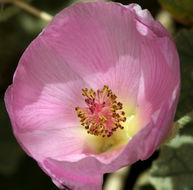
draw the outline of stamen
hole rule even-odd
[[[77,111],[77,115],[80,119],[81,125],[86,129],[89,134],[97,136],[107,137],[111,137],[118,128],[123,129],[125,128],[119,123],[126,121],[125,112],[122,111],[123,107],[122,103],[116,101],[117,97],[110,89],[108,85],[104,85],[103,89],[96,92],[92,89],[88,90],[87,88],[82,89],[82,94],[85,98],[86,107],[76,107],[75,110]]]

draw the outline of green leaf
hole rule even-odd
[[[192,190],[193,188],[193,150],[193,136],[189,135],[190,134],[180,134],[175,137],[169,144],[165,145],[161,148],[161,152],[159,158],[154,162],[152,167],[150,171],[150,182],[154,185],[156,190],[168,190],[166,189],[175,190]],[[191,123],[190,125],[183,129],[183,133],[186,133],[188,129],[189,130],[193,131],[193,124]]]
[[[170,12],[173,16],[175,19],[184,24],[188,25],[192,25],[193,23],[193,1],[191,0],[158,0],[162,6],[164,8]]]

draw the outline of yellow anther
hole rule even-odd
[[[85,98],[85,102],[88,107],[83,108],[77,107],[74,109],[77,111],[77,115],[80,119],[81,125],[84,126],[88,133],[93,135],[105,137],[111,137],[113,134],[117,129],[118,128],[122,129],[123,128],[120,123],[121,122],[125,122],[127,118],[123,117],[126,114],[121,110],[123,106],[122,103],[116,101],[116,95],[109,89],[108,85],[104,85],[104,86],[101,90],[97,90],[97,94],[94,90],[90,89],[89,90],[86,88],[82,89],[82,94]]]

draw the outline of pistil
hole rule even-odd
[[[118,129],[124,129],[124,127],[119,123],[121,123],[126,121],[125,112],[121,109],[123,109],[123,105],[122,103],[117,101],[117,97],[111,90],[107,85],[104,85],[103,89],[95,91],[91,89],[89,90],[86,88],[82,89],[82,94],[85,98],[86,107],[76,107],[75,110],[77,111],[77,115],[80,119],[80,122],[82,126],[86,129],[89,134],[97,136],[107,137],[111,137],[117,130]]]

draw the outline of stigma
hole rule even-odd
[[[86,105],[85,107],[76,107],[75,109],[77,113],[77,115],[80,120],[81,125],[86,129],[89,134],[97,136],[107,137],[111,137],[117,130],[118,129],[124,129],[123,125],[121,125],[122,123],[126,121],[125,112],[121,110],[123,110],[123,105],[122,103],[117,101],[117,97],[111,90],[108,85],[104,85],[103,89],[95,91],[91,89],[89,90],[86,88],[82,89],[82,95],[84,96]]]

